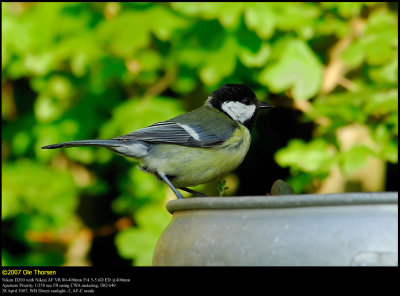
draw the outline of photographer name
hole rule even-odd
[[[10,275],[8,276],[17,275],[38,275],[45,276],[52,275],[56,275],[56,271],[54,270],[45,270],[35,269],[31,270],[27,269],[3,269],[2,271],[2,275]]]

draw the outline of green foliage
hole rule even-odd
[[[226,184],[226,180],[219,180],[221,181],[217,181],[217,189],[219,193],[219,196],[224,196],[225,191],[229,189],[230,188],[225,186]]]
[[[151,265],[155,245],[162,232],[170,220],[170,214],[166,211],[160,211],[160,208],[164,207],[163,203],[159,204],[151,204],[143,207],[134,214],[139,227],[129,228],[118,233],[115,241],[121,256],[125,258],[135,260],[133,264],[141,266]]]
[[[115,241],[119,254],[137,265],[150,265],[152,251],[158,236],[170,219],[164,206],[168,189],[153,177],[137,170],[135,161],[123,162],[109,150],[84,147],[64,150],[42,151],[41,146],[75,139],[108,138],[124,134],[160,120],[164,120],[200,105],[208,93],[223,83],[236,82],[250,84],[257,94],[272,93],[290,98],[294,108],[300,108],[304,114],[303,120],[316,123],[313,139],[308,142],[295,138],[275,154],[275,158],[279,165],[290,168],[289,182],[297,192],[312,191],[315,179],[324,179],[336,165],[346,174],[351,174],[364,166],[371,157],[394,163],[398,163],[398,71],[397,6],[388,3],[340,2],[253,3],[249,2],[227,3],[161,3],[77,2],[47,3],[2,3],[2,166],[3,221],[12,225],[6,234],[24,247],[23,255],[12,252],[12,246],[3,251],[3,265],[54,265],[66,263],[68,251],[77,235],[72,235],[69,242],[40,241],[32,239],[32,231],[41,237],[63,237],[64,230],[79,231],[76,221],[85,220],[77,205],[90,194],[101,195],[111,201],[110,207],[115,215],[133,217],[133,225],[119,232]],[[339,131],[356,124],[368,131],[369,142],[348,145],[339,138]],[[102,213],[90,213],[101,218]],[[326,87],[328,81],[334,86]]]
[[[365,165],[367,160],[369,156],[374,156],[374,152],[369,148],[365,146],[361,145],[357,145],[359,146],[354,146],[348,150],[341,153],[341,159],[338,161],[341,161],[341,166],[344,173],[348,175],[354,172],[361,167]]]
[[[139,129],[154,123],[154,122],[166,120],[177,115],[182,113],[183,109],[179,107],[179,102],[167,97],[163,97],[159,96],[150,100],[142,100],[135,98],[133,98],[120,104],[113,109],[112,118],[104,125],[100,131],[100,138],[110,138],[118,134],[126,134],[134,130]]]
[[[294,169],[310,173],[314,172],[317,173],[328,173],[336,154],[334,149],[331,149],[328,143],[322,139],[316,139],[308,143],[298,139],[295,139],[290,141],[290,142],[287,146],[276,153],[276,158],[277,162],[284,166],[289,166]]]
[[[336,66],[340,63],[342,77],[327,76],[327,79],[352,79],[351,83],[345,86],[348,90],[337,88],[324,92],[319,85],[317,92],[318,96],[312,98],[310,108],[306,110],[305,114],[308,119],[319,124],[314,135],[315,139],[307,143],[298,139],[290,141],[289,145],[276,153],[276,160],[280,165],[290,167],[292,174],[291,181],[297,192],[302,192],[316,179],[322,179],[327,176],[334,166],[338,166],[344,175],[350,175],[366,165],[367,161],[371,157],[394,163],[398,162],[398,38],[398,16],[383,6],[377,7],[373,4],[353,3],[322,3],[323,7],[337,11],[342,17],[350,19],[347,31],[353,30],[356,37],[346,37],[348,44],[338,56],[331,55],[331,59],[335,59]],[[349,148],[338,137],[338,130],[356,123],[368,129],[368,134],[362,143],[356,144]],[[360,18],[361,10],[368,11],[368,17]],[[331,66],[327,65],[326,74]],[[293,98],[296,99],[296,94],[292,93]],[[268,67],[266,71],[272,71]]]
[[[61,254],[62,248],[57,251],[53,250],[46,251],[36,242],[27,240],[28,237],[39,233],[54,233],[61,232],[74,220],[77,203],[78,192],[72,178],[67,174],[45,166],[28,159],[21,159],[11,163],[7,163],[2,166],[2,215],[3,223],[13,222],[13,231],[12,236],[14,240],[21,242],[27,241],[32,251],[21,258],[16,258],[5,251],[3,259],[3,264],[8,265],[43,265],[62,264],[62,259]]]
[[[365,30],[362,35],[349,46],[342,56],[344,62],[351,68],[358,68],[364,60],[368,65],[375,66],[373,65],[380,66],[392,62],[397,54],[397,37],[398,33],[397,24],[398,21],[396,16],[383,10],[378,10],[371,13],[366,24]]]
[[[320,87],[322,76],[322,66],[312,51],[303,40],[289,38],[291,39],[280,40],[274,47],[276,51],[272,53],[278,60],[261,72],[259,80],[268,87],[272,92],[281,92],[291,88],[294,99],[307,99],[316,95]],[[307,68],[307,72],[303,70]]]
[[[25,214],[32,214],[39,221],[48,221],[50,226],[55,227],[62,227],[71,217],[76,206],[76,199],[77,191],[73,183],[72,178],[65,173],[57,171],[26,159],[19,160],[2,166],[2,219],[10,219],[19,214],[19,209],[23,209]],[[40,225],[43,223],[39,223],[35,225]]]

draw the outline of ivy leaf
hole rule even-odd
[[[268,59],[270,55],[271,52],[271,48],[269,44],[263,44],[258,52],[254,54],[249,50],[247,48],[241,47],[239,53],[239,57],[241,61],[245,65],[249,67],[259,67],[264,65]]]
[[[361,145],[357,146],[355,146],[346,151],[340,153],[340,162],[342,171],[347,175],[354,173],[356,171],[364,166],[367,162],[368,157],[373,156],[374,156],[374,152],[369,148],[365,146]]]
[[[330,169],[335,159],[335,152],[325,140],[321,139],[316,139],[306,144],[303,140],[295,139],[289,142],[289,145],[281,149],[275,154],[275,158],[278,164],[284,167],[289,166],[300,170],[304,172],[319,173],[329,172]]]
[[[376,82],[381,83],[386,83],[397,84],[398,82],[398,58],[396,55],[396,58],[391,61],[387,64],[380,67],[369,69],[369,74],[372,79]]]
[[[345,50],[342,55],[342,58],[348,67],[353,68],[359,67],[364,60],[371,65],[380,65],[391,62],[395,58],[397,51],[397,41],[398,31],[397,16],[386,11],[374,11],[368,19],[365,29],[362,35]]]
[[[322,81],[322,66],[313,52],[304,41],[297,39],[289,39],[275,47],[274,51],[283,50],[279,53],[277,61],[262,71],[259,77],[259,81],[270,88],[274,92],[282,92],[289,89],[291,90],[293,98],[297,100],[302,99],[307,99],[317,94]]]
[[[155,5],[146,15],[147,22],[151,24],[151,28],[155,35],[161,40],[165,41],[169,41],[173,33],[176,29],[183,28],[189,23],[182,17],[176,14],[165,6],[159,5]]]
[[[109,50],[116,55],[121,57],[128,58],[132,56],[138,49],[146,46],[150,43],[151,24],[143,20],[144,16],[138,12],[129,11],[122,14],[111,21],[105,22],[98,26],[97,30],[98,38],[108,45]]]
[[[397,139],[395,140],[390,142],[383,147],[381,153],[380,151],[380,156],[386,160],[394,164],[397,164],[398,162],[398,141]]]
[[[269,3],[251,3],[245,12],[245,21],[248,28],[254,30],[260,38],[265,39],[271,37],[274,32],[274,30],[276,23],[276,18],[274,14],[271,10]]]
[[[359,2],[321,2],[321,6],[325,8],[328,8],[332,10],[337,10],[337,11],[342,17],[346,18],[350,18],[359,15],[364,4],[365,3]]]
[[[241,2],[232,3],[216,2],[201,2],[195,3],[173,2],[171,4],[172,8],[182,13],[192,16],[201,17],[204,19],[218,19],[222,26],[226,28],[230,28],[236,26],[240,19],[242,9],[245,4]]]
[[[365,111],[369,114],[388,114],[394,112],[398,112],[398,88],[393,89],[383,92],[377,92],[371,95],[368,100],[366,104]]]

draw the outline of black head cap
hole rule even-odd
[[[206,103],[223,112],[233,120],[241,123],[250,129],[253,125],[256,114],[259,109],[272,107],[271,105],[258,101],[256,96],[250,88],[242,84],[225,84],[212,93]]]
[[[223,102],[230,101],[243,101],[248,105],[252,103],[255,104],[257,101],[257,97],[251,89],[245,85],[241,84],[226,84],[221,86],[221,87],[214,91],[210,97],[209,102],[213,107],[221,106]]]

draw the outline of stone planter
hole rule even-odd
[[[173,214],[172,220],[160,237],[156,247],[153,259],[153,266],[253,266],[257,265],[268,266],[336,266],[383,265],[398,265],[398,192],[387,192],[385,193],[348,193],[344,194],[226,197],[194,198],[182,200],[174,200],[167,203],[167,210]]]

